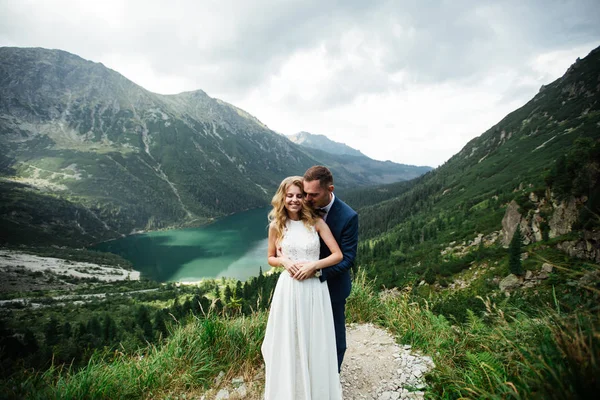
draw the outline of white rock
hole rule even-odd
[[[232,379],[232,385],[236,387],[244,383],[244,381],[243,377],[236,377]]]
[[[223,378],[225,374],[224,371],[220,371],[218,375],[215,379],[215,384],[218,385],[219,385]]]
[[[378,398],[378,400],[392,400],[392,392],[383,392]]]
[[[215,400],[224,400],[229,399],[229,391],[225,389],[221,389],[217,394],[215,398]]]
[[[239,387],[235,389],[235,391],[241,398],[245,398],[247,395],[247,391],[246,386],[243,382]]]

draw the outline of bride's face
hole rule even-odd
[[[297,214],[301,211],[304,201],[304,195],[302,190],[298,186],[294,185],[290,185],[287,189],[285,197],[285,201],[284,204],[287,211],[291,214]]]

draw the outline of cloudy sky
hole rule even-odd
[[[250,112],[275,131],[288,134],[304,131],[323,135],[358,149],[372,158],[408,164],[438,166],[460,150],[469,140],[483,133],[508,113],[524,104],[544,85],[561,76],[577,57],[584,57],[600,43],[600,0],[499,0],[408,1],[346,0],[190,0],[119,0],[89,1],[65,0],[0,0],[0,46],[40,47],[62,49],[107,66],[153,92],[168,94],[199,89]]]

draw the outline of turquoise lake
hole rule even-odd
[[[244,281],[251,277],[258,275],[261,266],[264,272],[270,268],[267,262],[267,216],[269,208],[246,211],[222,218],[204,227],[136,234],[96,245],[93,249],[115,253],[132,262],[135,269],[141,272],[142,276],[160,282],[169,282],[173,281],[190,282],[208,278],[228,277]]]

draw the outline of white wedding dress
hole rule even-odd
[[[265,362],[265,400],[337,400],[342,398],[337,362],[335,335],[330,297],[327,284],[314,277],[301,281],[291,278],[287,271],[283,271],[278,280],[273,296],[262,351]],[[314,227],[308,230],[302,221],[288,220],[281,244],[281,252],[292,261],[315,261],[319,259],[320,242]]]

